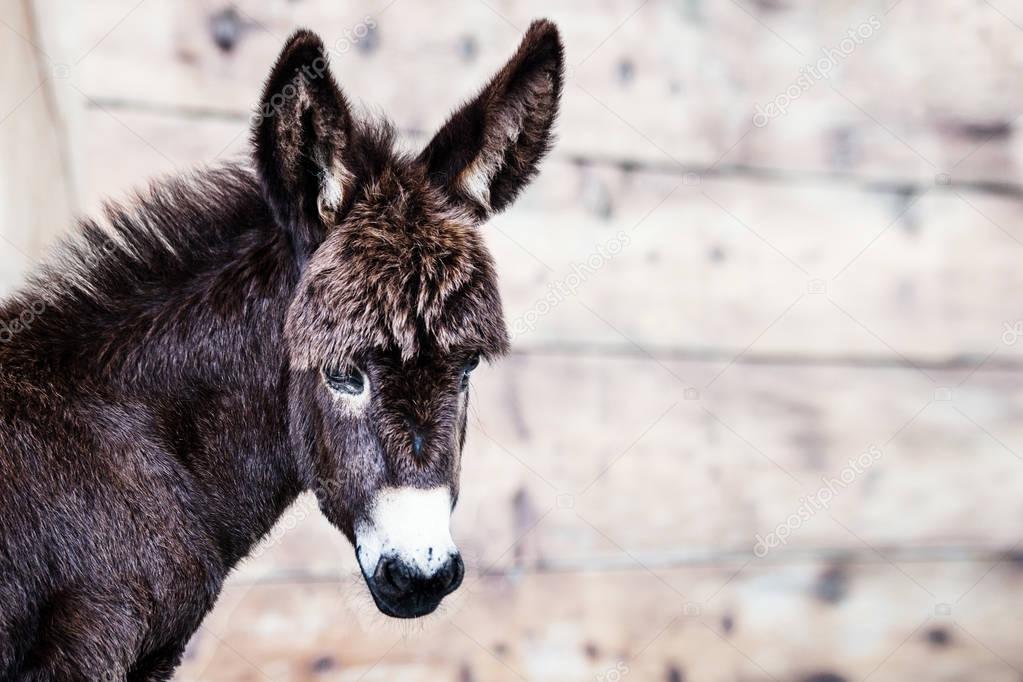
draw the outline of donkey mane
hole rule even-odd
[[[254,226],[229,219],[253,210],[252,198],[259,192],[258,180],[248,167],[240,164],[225,164],[220,166],[194,169],[182,174],[155,179],[123,201],[106,201],[102,210],[103,219],[87,218],[57,246],[53,259],[43,265],[43,275],[37,283],[51,295],[51,300],[80,305],[107,306],[122,298],[125,292],[144,290],[156,280],[168,278],[180,273],[197,272],[219,255],[219,247]]]
[[[0,309],[0,322],[22,321],[14,342],[0,347],[0,364],[10,366],[44,355],[49,366],[60,371],[105,370],[114,360],[124,366],[147,355],[142,342],[163,331],[202,326],[204,314],[195,317],[196,308],[207,314],[238,315],[246,311],[229,307],[256,305],[270,293],[277,272],[253,267],[232,274],[226,271],[243,263],[237,254],[247,254],[275,267],[288,267],[288,260],[279,256],[285,244],[261,196],[257,177],[243,164],[229,164],[157,180],[125,202],[109,202],[103,206],[104,220],[82,219],[75,230],[61,240],[20,291],[8,298]],[[239,293],[223,296],[228,283]]]
[[[254,167],[248,159],[203,166],[152,179],[122,201],[106,200],[101,207],[102,219],[87,217],[78,220],[77,228],[62,237],[13,301],[23,304],[42,299],[57,309],[71,312],[108,307],[123,302],[125,292],[141,292],[205,270],[223,260],[225,246],[254,231],[265,234],[280,233],[286,240],[290,236],[275,224]],[[359,134],[352,140],[357,146],[358,171],[369,179],[379,178],[390,165],[403,158],[394,151],[396,135],[393,125],[383,119],[359,121]]]

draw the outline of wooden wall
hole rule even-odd
[[[456,534],[470,565],[466,585],[434,618],[403,628],[374,613],[346,543],[303,498],[265,546],[233,576],[218,607],[193,641],[178,680],[872,680],[1019,680],[1023,672],[1019,633],[1023,603],[1023,392],[1020,380],[1023,274],[1023,146],[1015,125],[1023,109],[1023,10],[1005,0],[838,0],[775,2],[688,0],[451,0],[412,2],[106,0],[100,3],[34,0],[43,65],[56,65],[53,95],[71,141],[65,155],[77,208],[86,212],[152,176],[245,154],[247,118],[278,47],[296,25],[313,26],[335,50],[334,68],[345,89],[370,111],[386,111],[414,146],[501,64],[532,17],[550,15],[563,28],[570,64],[558,147],[533,188],[486,230],[501,271],[507,318],[517,322],[513,357],[479,373]],[[799,91],[782,116],[754,122],[754,113],[794,86]],[[758,557],[756,538],[790,525],[785,543]],[[20,134],[0,124],[6,173]],[[806,74],[822,57],[835,61],[828,79]],[[25,84],[1,65],[6,91]]]
[[[54,92],[53,83],[57,74],[40,45],[32,3],[28,0],[6,0],[0,10],[0,145],[3,157],[0,166],[0,288],[8,290],[16,285],[32,267],[42,250],[68,226],[72,215],[72,188],[69,181],[70,161],[67,155],[66,133]]]

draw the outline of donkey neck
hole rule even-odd
[[[116,452],[114,430],[122,442],[135,440],[141,457],[162,460],[186,486],[185,503],[200,519],[227,566],[244,556],[300,491],[300,478],[288,444],[288,366],[283,338],[285,314],[299,276],[287,239],[273,221],[255,179],[239,166],[163,182],[131,207],[108,209],[109,230],[92,223],[83,224],[80,238],[65,245],[64,256],[42,270],[31,285],[0,308],[0,321],[8,321],[7,335],[0,333],[0,371],[12,373],[40,394],[65,396],[68,409],[86,422],[117,425],[98,434]],[[12,330],[10,320],[23,320]]]

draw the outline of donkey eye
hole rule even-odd
[[[330,389],[338,393],[349,395],[361,395],[365,389],[365,379],[363,373],[357,368],[353,366],[338,368],[328,368],[324,369],[324,379]]]
[[[480,356],[477,354],[472,357],[466,364],[463,369],[460,382],[460,390],[464,390],[468,388],[469,380],[471,372],[478,367],[480,360]]]

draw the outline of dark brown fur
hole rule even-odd
[[[214,603],[225,578],[302,490],[315,490],[324,514],[350,539],[373,491],[384,485],[448,486],[456,498],[465,423],[464,368],[472,356],[499,357],[508,345],[493,265],[478,228],[485,217],[509,205],[547,150],[561,86],[562,50],[554,25],[537,21],[510,62],[476,98],[459,110],[419,157],[396,154],[388,126],[357,121],[327,68],[320,39],[305,31],[292,36],[272,72],[253,128],[254,168],[234,166],[161,182],[129,206],[109,209],[104,226],[88,221],[58,257],[0,309],[0,493],[0,680],[164,680],[170,677],[191,634]],[[363,369],[373,388],[369,411],[361,416],[339,413],[324,383],[324,370],[351,363]]]

